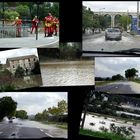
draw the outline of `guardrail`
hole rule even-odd
[[[9,25],[5,25],[5,26],[0,25],[0,38],[16,38],[17,36],[17,30],[16,26]],[[21,37],[28,37],[29,35],[29,28],[30,30],[29,26],[21,26]]]

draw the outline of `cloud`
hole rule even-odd
[[[6,63],[6,59],[8,58],[21,56],[30,55],[36,55],[38,58],[38,53],[36,48],[22,48],[20,49],[13,49],[4,51],[0,51],[0,62],[2,63]]]
[[[95,73],[96,77],[111,77],[111,76],[116,74],[120,74],[124,76],[125,76],[125,70],[132,68],[137,68],[135,69],[139,70],[138,76],[139,75],[140,77],[140,58],[138,57],[96,57],[95,60]]]
[[[28,115],[35,114],[39,112],[42,112],[43,110],[49,108],[47,107],[57,106],[57,103],[62,100],[65,100],[67,103],[67,92],[8,92],[4,93],[0,93],[0,98],[5,96],[9,96],[18,103],[17,108],[17,110],[20,109],[26,110],[28,113]]]
[[[137,12],[137,1],[85,1],[84,0],[83,5],[88,7],[91,8],[92,11],[96,11],[97,12],[101,11],[105,11],[112,12],[110,11],[119,12],[125,12],[129,11],[130,12]],[[106,9],[103,9],[104,8]]]

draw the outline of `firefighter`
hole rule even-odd
[[[58,18],[54,17],[53,20],[53,26],[52,24],[53,32],[56,34],[53,34],[57,36],[59,21]]]
[[[21,32],[22,20],[21,21],[20,17],[16,17],[15,22],[13,25],[16,25],[16,37],[21,37]]]
[[[32,21],[31,34],[32,34],[34,29],[35,29],[35,33],[36,33],[39,21],[40,20],[36,17],[38,16],[35,16]]]
[[[47,37],[51,37],[53,33],[52,28],[53,16],[52,17],[51,13],[49,13],[48,16],[45,17],[44,22],[45,20],[44,29],[45,37],[46,37],[46,33],[48,33],[48,36]]]

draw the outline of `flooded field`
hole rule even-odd
[[[119,126],[119,127],[123,126],[128,127],[132,127],[132,128],[135,132],[134,136],[136,137],[133,139],[138,140],[139,140],[140,136],[140,125],[138,122],[136,126],[134,126],[132,122],[126,122],[122,120],[117,119],[117,120],[112,117],[113,118],[109,117],[111,118],[107,117],[105,120],[105,117],[101,116],[99,118],[99,116],[87,114],[86,117],[85,121],[84,126],[85,129],[89,129],[95,131],[101,131],[99,128],[103,126],[108,129],[109,129],[111,123],[113,123],[116,125],[114,126]],[[94,123],[95,124],[94,126],[90,125],[90,123]],[[102,122],[106,122],[104,124],[100,123]]]
[[[43,86],[64,86],[87,85],[94,85],[94,61],[72,61],[66,62],[67,61],[63,62],[58,62],[42,63],[40,64],[42,76]]]

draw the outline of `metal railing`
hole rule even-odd
[[[17,36],[17,30],[16,26],[8,25],[3,25],[5,26],[0,25],[0,38],[16,38]],[[29,26],[22,26],[21,29],[21,37],[28,37],[29,35]]]

